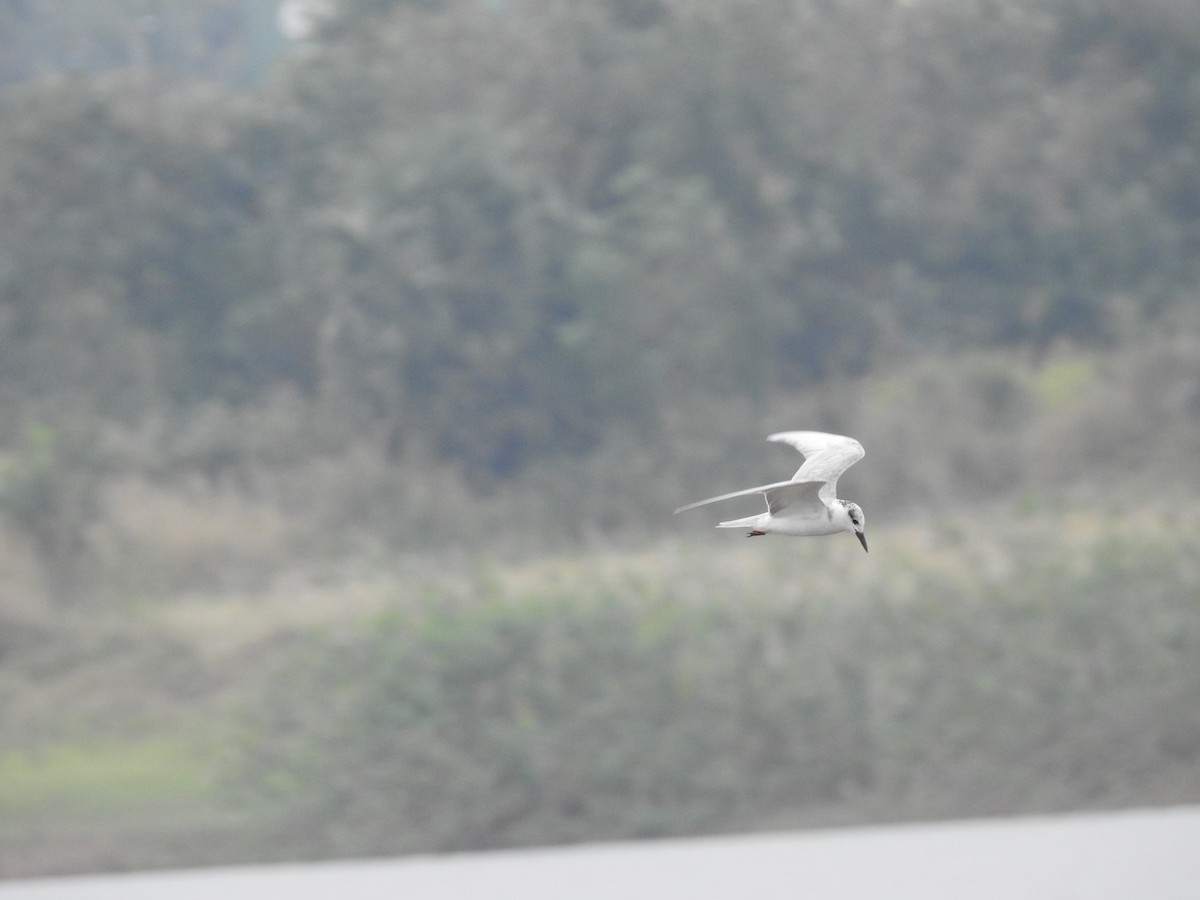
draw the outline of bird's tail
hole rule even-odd
[[[747,517],[718,523],[716,527],[721,528],[749,528],[753,529],[759,522],[761,515],[755,515]]]

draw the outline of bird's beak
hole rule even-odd
[[[865,552],[869,552],[868,547],[867,540],[863,531],[859,531],[855,533]]]

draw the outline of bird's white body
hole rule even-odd
[[[795,508],[777,513],[767,512],[743,518],[719,522],[716,527],[723,528],[748,528],[753,531],[794,536],[822,536],[855,530],[847,511],[839,502],[827,503],[818,498],[821,508]]]
[[[804,455],[805,461],[791,480],[746,489],[712,497],[680,508],[677,513],[726,499],[760,493],[764,495],[768,507],[765,513],[718,523],[720,528],[748,528],[750,536],[773,534],[797,536],[816,536],[850,532],[856,535],[866,551],[865,517],[857,504],[836,498],[836,483],[841,474],[866,454],[862,445],[852,438],[820,432],[793,431],[770,435],[767,440],[790,444]]]

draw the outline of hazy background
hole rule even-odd
[[[1195,802],[1200,795],[1200,10],[1194,0],[578,0],[353,0],[280,4],[263,0],[7,0],[0,20],[0,875],[445,850],[955,816]],[[762,437],[790,427],[852,433],[868,450],[840,487],[867,511],[870,555],[851,538],[750,541],[709,527],[742,506],[670,516],[685,501],[787,476],[798,460]]]

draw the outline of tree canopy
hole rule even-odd
[[[1196,328],[1200,219],[1200,7],[1189,0],[943,0],[724,0],[596,0],[567,4],[536,0],[359,0],[331,5],[312,38],[279,58],[266,81],[222,77],[219,61],[253,54],[262,4],[209,1],[195,7],[189,68],[113,50],[114,23],[66,18],[78,3],[11,4],[2,23],[5,47],[31,37],[89,64],[40,67],[13,56],[0,103],[0,445],[17,449],[34,426],[82,418],[140,436],[124,468],[221,470],[257,452],[253,425],[185,450],[178,436],[220,407],[233,418],[285,395],[295,413],[284,455],[338,456],[365,442],[393,461],[443,459],[482,491],[544,463],[581,458],[632,435],[652,443],[678,409],[736,398],[750,403],[932,352],[977,347],[1111,346],[1144,329]],[[115,0],[105,8],[123,22],[149,7]]]

